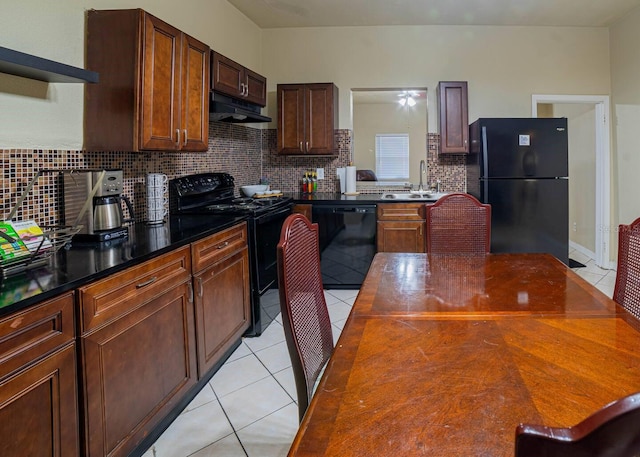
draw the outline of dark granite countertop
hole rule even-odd
[[[172,217],[165,224],[154,226],[141,223],[130,225],[128,238],[100,243],[78,243],[74,241],[68,249],[61,249],[50,260],[49,265],[0,280],[0,317],[25,308],[66,291],[71,290],[175,249],[244,221],[246,217],[210,216],[193,216]]]

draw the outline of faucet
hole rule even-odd
[[[426,174],[426,164],[424,160],[420,160],[420,177],[418,189],[418,193],[424,191],[423,182],[423,174]]]

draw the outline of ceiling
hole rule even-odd
[[[563,26],[606,27],[640,5],[640,0],[227,0],[261,28],[401,25],[491,25],[514,26]]]

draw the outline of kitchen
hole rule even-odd
[[[51,5],[34,2],[6,5],[0,24],[6,36],[2,45],[84,68],[84,9],[141,7],[204,42],[217,51],[268,77],[267,108],[262,112],[276,120],[275,92],[277,83],[333,81],[339,88],[340,131],[348,137],[351,127],[350,88],[428,87],[429,133],[437,136],[435,89],[439,80],[469,80],[469,120],[481,117],[529,116],[532,93],[611,94],[617,126],[611,135],[617,147],[615,154],[613,224],[631,221],[640,211],[633,192],[638,161],[634,131],[637,58],[633,49],[640,15],[637,10],[609,27],[410,26],[398,27],[346,27],[323,29],[261,29],[226,1],[204,2],[176,7],[173,3],[113,1],[99,4],[64,1]],[[163,172],[173,177],[203,171],[225,171],[236,177],[239,185],[253,183],[267,175],[273,187],[294,192],[302,172],[309,168],[325,168],[327,178],[319,183],[320,191],[333,190],[336,183],[328,171],[347,164],[349,146],[342,147],[338,159],[279,158],[275,152],[275,121],[264,129],[215,122],[210,124],[208,153],[132,153],[124,151],[83,151],[83,89],[81,85],[36,83],[0,73],[2,111],[0,118],[3,161],[14,173],[3,176],[3,205],[24,187],[34,169],[44,168],[51,163],[63,163],[67,166],[100,166],[125,168],[125,193],[134,199],[148,172]],[[46,194],[34,206],[34,214],[46,214]]]

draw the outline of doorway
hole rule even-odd
[[[611,204],[610,171],[609,96],[553,95],[543,95],[533,94],[532,99],[532,117],[538,117],[538,109],[545,105],[573,104],[592,105],[595,110],[593,118],[593,132],[595,149],[594,192],[594,222],[593,232],[595,240],[593,253],[595,258],[596,265],[602,268],[609,269],[613,268],[613,264],[610,259],[610,212]]]

